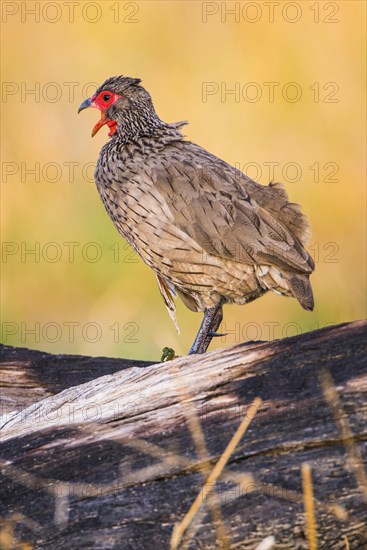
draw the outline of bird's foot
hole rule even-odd
[[[224,336],[224,334],[218,333],[216,332],[222,322],[223,314],[222,307],[223,303],[223,299],[221,299],[216,306],[205,310],[204,317],[194,342],[188,354],[200,354],[205,353],[213,337],[218,336]]]

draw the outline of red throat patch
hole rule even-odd
[[[115,133],[117,129],[117,125],[116,121],[110,120],[107,123],[107,124],[110,129],[108,136],[110,136],[110,137]]]

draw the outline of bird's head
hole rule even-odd
[[[149,94],[140,84],[140,79],[123,76],[116,76],[108,79],[98,88],[93,96],[83,101],[79,108],[78,113],[88,107],[98,108],[101,112],[101,118],[94,127],[92,131],[92,137],[96,134],[101,127],[105,125],[109,127],[109,136],[120,135],[125,141],[134,137],[140,133],[148,132],[152,127],[157,127],[161,122],[155,112],[151,98]]]

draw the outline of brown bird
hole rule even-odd
[[[281,295],[295,297],[304,309],[313,310],[314,302],[309,277],[314,268],[314,262],[303,246],[308,240],[310,233],[308,222],[297,204],[291,203],[281,183],[271,183],[267,186],[260,185],[238,170],[194,143],[185,140],[181,130],[185,122],[165,123],[156,114],[150,95],[140,84],[140,79],[118,76],[108,79],[97,89],[96,93],[81,104],[78,112],[88,107],[95,107],[101,111],[101,120],[93,127],[92,136],[104,125],[108,126],[110,139],[102,148],[95,171],[96,184],[103,203],[117,229],[155,273],[160,291],[177,329],[174,298],[178,294],[189,309],[204,312],[204,319],[189,353],[205,353],[223,318],[222,306],[226,303],[244,304],[256,299],[269,290]]]

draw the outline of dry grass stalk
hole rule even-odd
[[[239,442],[245,433],[248,427],[256,414],[257,410],[261,405],[262,401],[260,398],[256,398],[252,403],[247,414],[236,431],[223,453],[219,459],[195,500],[181,522],[174,527],[171,539],[171,550],[176,550],[185,532],[200,508],[203,502],[203,493],[207,498],[211,492],[212,492],[216,482],[234,451]]]
[[[347,417],[340,400],[339,396],[329,372],[324,369],[318,374],[323,391],[324,397],[331,409],[336,423],[340,431],[343,443],[345,447],[347,456],[347,461],[352,472],[356,480],[358,488],[365,500],[367,500],[367,477],[363,465],[363,461]]]
[[[317,550],[317,540],[316,527],[314,506],[313,495],[313,487],[312,483],[311,470],[309,464],[303,464],[301,469],[302,473],[303,491],[304,504],[306,517],[307,533],[308,542],[309,546],[309,550]]]
[[[198,455],[201,461],[200,469],[204,476],[204,480],[211,470],[211,466],[209,460],[209,454],[206,446],[205,437],[197,414],[192,404],[187,387],[183,386],[181,388],[181,403],[183,407],[183,411],[189,426]],[[218,547],[224,550],[228,550],[229,546],[228,537],[221,515],[220,507],[215,499],[210,499],[208,502],[208,506],[211,512],[216,533]]]

